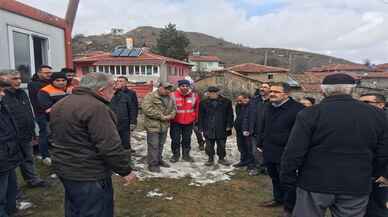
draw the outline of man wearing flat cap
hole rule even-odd
[[[231,134],[231,130],[233,126],[234,115],[233,114],[232,102],[228,99],[220,95],[219,94],[220,89],[216,87],[212,86],[207,89],[208,94],[207,98],[201,101],[199,110],[199,119],[198,128],[203,134],[206,140],[206,144],[205,151],[209,158],[205,165],[208,166],[212,166],[214,163],[215,148],[215,144],[217,144],[218,163],[226,166],[230,164],[225,158],[226,154],[225,146],[227,138],[227,136]]]
[[[352,92],[355,87],[355,80],[350,75],[338,73],[329,75],[324,78],[321,87],[325,99],[319,104],[302,110],[298,115],[282,157],[280,178],[284,185],[297,185],[297,197],[293,215],[299,217],[324,217],[328,208],[334,217],[364,217],[372,185],[372,176],[377,175],[377,179],[373,181],[382,182],[388,175],[388,125],[384,113],[377,108],[352,98]]]
[[[142,104],[142,108],[144,115],[144,127],[147,133],[147,152],[148,167],[150,172],[160,173],[160,167],[171,167],[162,158],[163,147],[166,140],[168,128],[171,120],[175,119],[176,111],[176,106],[174,100],[170,97],[170,93],[174,90],[173,85],[167,82],[159,82],[158,89],[148,94],[144,99]]]
[[[191,137],[193,130],[194,123],[197,122],[198,117],[199,103],[199,96],[191,91],[190,86],[190,82],[187,80],[178,80],[178,89],[170,95],[174,101],[176,105],[176,114],[175,118],[171,122],[170,128],[171,143],[171,147],[173,155],[169,162],[174,163],[178,161],[182,153],[182,160],[189,162],[194,162],[194,159],[190,156],[191,144]]]

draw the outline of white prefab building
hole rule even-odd
[[[65,19],[60,18],[19,2],[18,1],[0,1],[0,69],[16,69],[21,71],[23,83],[26,83],[37,70],[40,65],[49,65],[53,67],[53,70],[59,70],[64,67],[72,67],[71,38],[72,21],[70,25]],[[75,9],[73,18],[75,16]]]

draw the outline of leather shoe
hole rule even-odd
[[[161,160],[159,165],[161,166],[159,167],[170,168],[170,165],[166,162],[162,160],[162,162]]]

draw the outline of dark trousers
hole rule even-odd
[[[11,170],[0,174],[0,217],[7,217],[14,213],[16,210],[16,174],[14,170],[14,169]]]
[[[65,217],[113,217],[114,210],[113,197],[113,192],[112,181],[110,177],[105,179],[97,181],[73,181],[62,178],[60,178],[65,189],[65,202],[64,206],[65,210]]]
[[[33,184],[40,180],[39,179],[38,175],[37,175],[33,159],[33,147],[31,142],[20,142],[21,146],[24,156],[24,161],[20,164],[19,169],[20,167],[21,174],[23,178],[28,184]]]
[[[224,159],[226,155],[225,144],[226,146],[226,138],[224,139],[206,139],[206,146],[205,151],[206,149],[206,153],[209,157],[213,157],[215,154],[215,144],[217,144],[217,154],[219,158],[220,159]]]
[[[366,210],[368,202],[369,195],[359,195],[361,196],[349,195],[328,194],[309,192],[304,190],[300,188],[297,188],[297,198],[295,208],[293,212],[293,217],[325,217],[327,209],[329,209],[332,217],[364,217]]]
[[[296,195],[296,187],[294,186],[287,186],[283,185],[280,181],[280,164],[274,163],[267,163],[266,165],[268,172],[269,176],[271,177],[273,190],[273,196],[275,201],[282,203],[283,203],[284,208],[291,213],[295,205]]]
[[[175,123],[171,123],[170,129],[171,145],[172,152],[175,157],[180,157],[181,151],[182,148],[182,156],[189,156],[189,153],[191,149],[191,137],[193,130],[193,124],[186,125]]]
[[[367,213],[364,217],[387,217],[388,215],[388,206],[387,208],[388,200],[388,187],[379,187],[377,183],[374,183],[373,189],[371,194],[370,197],[367,209]]]
[[[164,144],[166,140],[167,134],[167,132],[158,132],[160,133],[152,132],[147,132],[147,154],[148,166],[150,167],[159,166],[161,161],[162,161],[162,156]]]
[[[36,120],[39,127],[39,151],[43,159],[44,158],[49,157],[49,141],[48,126],[48,122],[47,115],[42,114],[39,114],[36,116]]]
[[[131,149],[130,141],[130,137],[129,132],[130,132],[130,128],[129,125],[126,129],[126,127],[123,127],[118,130],[121,141],[121,143],[124,149]]]
[[[250,141],[250,137],[248,137],[244,136],[242,131],[237,131],[236,136],[238,149],[240,153],[240,162],[247,165],[249,169],[254,167],[254,158],[253,153],[252,142]]]
[[[194,125],[193,130],[196,136],[198,144],[201,146],[203,146],[205,142],[205,141],[201,132],[199,131],[198,126]]]

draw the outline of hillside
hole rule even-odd
[[[349,61],[342,59],[324,55],[287,49],[271,48],[254,48],[246,47],[240,44],[236,44],[201,33],[191,32],[184,32],[186,36],[190,39],[190,51],[194,50],[198,50],[203,54],[214,55],[218,56],[224,61],[227,66],[250,62],[288,68],[294,73],[299,73],[311,68],[322,65],[333,63],[350,63]],[[98,51],[96,50],[110,51],[116,46],[125,44],[125,38],[132,37],[136,47],[141,47],[145,45],[152,48],[156,45],[156,41],[161,30],[160,28],[148,27],[139,27],[126,33],[117,35],[111,34],[105,34],[88,36],[76,35],[73,39],[73,50],[75,55],[84,53],[87,51]]]

